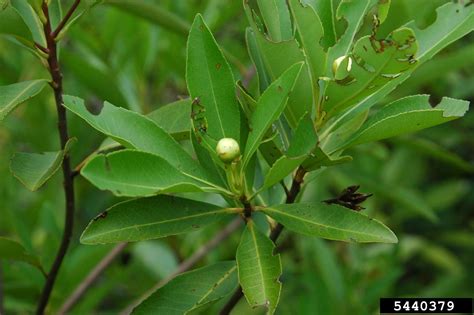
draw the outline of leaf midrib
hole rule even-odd
[[[176,222],[204,216],[208,216],[216,214],[225,213],[231,214],[238,210],[234,208],[224,208],[218,210],[207,212],[187,216],[159,221],[137,225],[136,224],[131,226],[106,231],[106,232],[94,234],[93,236],[82,238],[83,241],[91,240],[102,237],[106,235],[115,233],[119,231],[126,231],[126,230],[142,228],[157,225]]]
[[[0,110],[0,114],[1,113],[4,111],[8,111],[9,108],[21,97],[29,91],[32,86],[38,84],[36,83],[45,82],[42,80],[36,80],[32,82],[27,86],[6,105],[2,108],[5,110]]]
[[[279,213],[285,216],[293,218],[300,221],[321,227],[326,228],[334,229],[339,231],[348,232],[358,235],[376,237],[379,239],[390,241],[391,240],[385,237],[376,236],[378,235],[368,233],[364,234],[363,233],[351,230],[326,225],[297,216],[290,214],[287,212],[280,211],[274,208],[269,207],[262,210],[265,212],[274,212]],[[371,219],[377,223],[381,223],[375,219]]]
[[[198,302],[196,302],[190,310],[191,310],[199,306],[218,286],[228,278],[229,278],[231,274],[232,274],[237,267],[235,264],[231,269],[226,272],[223,277],[222,277],[217,281],[214,283],[213,287],[208,290],[202,297]]]

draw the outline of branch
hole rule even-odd
[[[120,243],[111,250],[95,267],[79,285],[74,291],[66,300],[58,311],[58,315],[63,315],[67,313],[80,299],[84,294],[95,282],[104,271],[114,260],[125,248],[129,243]]]
[[[72,6],[71,6],[66,14],[60,22],[57,27],[51,35],[52,38],[55,39],[64,27],[75,11],[80,3],[81,0],[75,0]]]
[[[300,166],[296,172],[292,182],[292,185],[289,191],[286,188],[287,194],[287,198],[286,203],[289,204],[294,203],[300,191],[306,171]],[[219,314],[222,315],[228,315],[237,304],[243,296],[243,291],[240,285],[228,301],[221,310]],[[276,227],[271,231],[269,238],[275,243],[281,234],[284,227],[279,222]]]
[[[215,248],[222,242],[228,238],[232,233],[240,227],[242,223],[242,219],[239,216],[232,221],[212,239],[201,247],[195,252],[187,259],[181,263],[178,267],[172,274],[158,282],[155,286],[148,290],[140,297],[135,301],[124,309],[120,314],[123,315],[127,315],[131,313],[133,309],[141,303],[153,293],[157,290],[165,285],[170,281],[180,274],[189,270],[198,262],[203,258],[211,251]]]
[[[71,239],[73,230],[75,206],[74,187],[69,155],[67,153],[62,160],[62,169],[64,181],[63,185],[65,197],[65,219],[63,236],[56,256],[43,288],[37,307],[36,314],[43,315],[46,307],[57,276]],[[49,52],[47,60],[52,81],[51,85],[53,89],[58,117],[58,129],[61,147],[64,151],[67,142],[69,138],[67,124],[66,110],[63,104],[62,75],[58,61],[57,48],[57,44],[51,30],[51,22],[47,4],[43,1],[42,9],[46,18],[46,22],[44,25],[44,31],[47,43],[47,48]]]

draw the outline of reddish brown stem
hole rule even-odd
[[[71,6],[66,14],[60,22],[54,31],[51,35],[52,38],[55,39],[64,27],[71,17],[77,8],[80,3],[81,0],[75,0],[72,6]]]
[[[95,282],[104,271],[125,248],[129,243],[120,243],[111,250],[94,268],[80,284],[74,291],[61,307],[58,312],[58,315],[62,315],[67,314],[72,307],[77,303],[84,294]]]
[[[57,276],[65,255],[69,246],[73,230],[75,206],[74,187],[69,155],[66,153],[62,161],[63,183],[65,198],[65,219],[63,236],[56,256],[50,271],[47,276],[37,307],[36,314],[43,315],[48,302]],[[46,18],[46,22],[44,25],[44,33],[46,38],[48,54],[47,62],[52,80],[51,84],[54,94],[58,119],[58,129],[61,148],[63,151],[69,138],[68,133],[66,110],[63,104],[63,99],[62,76],[58,60],[57,49],[57,44],[51,28],[51,23],[47,4],[43,2],[42,8]]]

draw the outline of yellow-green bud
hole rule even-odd
[[[216,147],[216,152],[222,162],[226,163],[230,163],[240,157],[240,148],[238,143],[235,139],[229,138],[222,138],[218,143]]]

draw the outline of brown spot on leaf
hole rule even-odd
[[[107,217],[108,213],[109,212],[105,211],[103,212],[94,218],[93,221],[96,221],[101,219],[105,219]]]
[[[220,70],[221,66],[222,66],[221,63],[218,63],[215,65],[216,69],[216,70]]]

